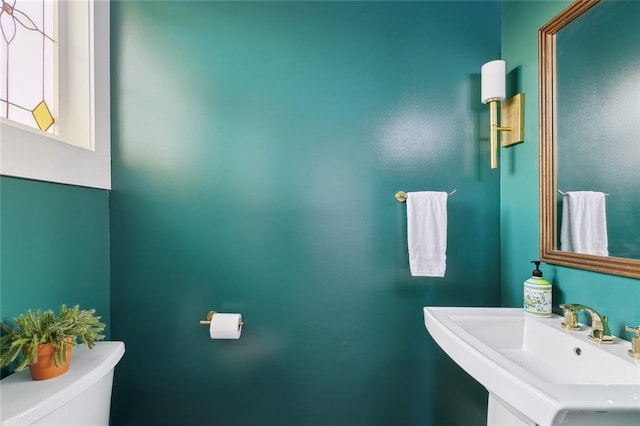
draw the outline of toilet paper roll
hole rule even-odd
[[[209,330],[211,339],[239,339],[242,331],[242,318],[241,314],[233,313],[215,313],[211,319]]]

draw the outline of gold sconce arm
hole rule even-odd
[[[488,101],[489,107],[489,122],[490,132],[489,136],[490,146],[490,168],[495,170],[498,166],[498,133],[502,131],[502,147],[507,147],[524,142],[524,93],[519,93],[503,102],[501,106],[502,126],[498,122],[498,104],[501,102],[497,99]]]
[[[498,108],[499,100],[493,100],[489,102],[489,123],[490,131],[489,135],[490,143],[490,168],[495,170],[498,166],[498,133],[499,129],[498,122]]]

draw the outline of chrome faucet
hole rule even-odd
[[[592,328],[591,332],[588,336],[588,338],[599,343],[606,344],[610,344],[614,342],[614,340],[609,329],[607,317],[598,313],[596,310],[587,306],[579,304],[561,304],[560,306],[564,311],[564,316],[565,320],[562,324],[563,327],[572,330],[580,330],[577,320],[577,316],[580,311],[586,311],[590,314],[592,323]]]

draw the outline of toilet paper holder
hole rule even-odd
[[[206,315],[206,320],[202,320],[199,322],[201,326],[202,325],[210,325],[212,319],[216,312],[212,310],[213,311],[209,311]],[[243,325],[243,321],[240,321],[238,325],[241,326]]]

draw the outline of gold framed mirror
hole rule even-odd
[[[558,125],[564,117],[560,117],[558,112],[560,108],[558,96],[558,35],[561,31],[574,32],[577,21],[585,21],[584,17],[598,9],[591,9],[600,4],[602,0],[576,0],[539,30],[539,100],[540,148],[540,257],[542,262],[593,271],[636,278],[640,278],[640,259],[622,256],[612,253],[608,256],[585,254],[569,251],[562,251],[558,239],[560,225],[558,221],[559,198],[558,177],[558,144],[563,142],[558,139]],[[637,211],[632,210],[626,214],[637,215]],[[617,165],[611,163],[609,166],[613,171]],[[617,2],[602,2],[604,4]],[[562,102],[567,102],[563,97]]]

